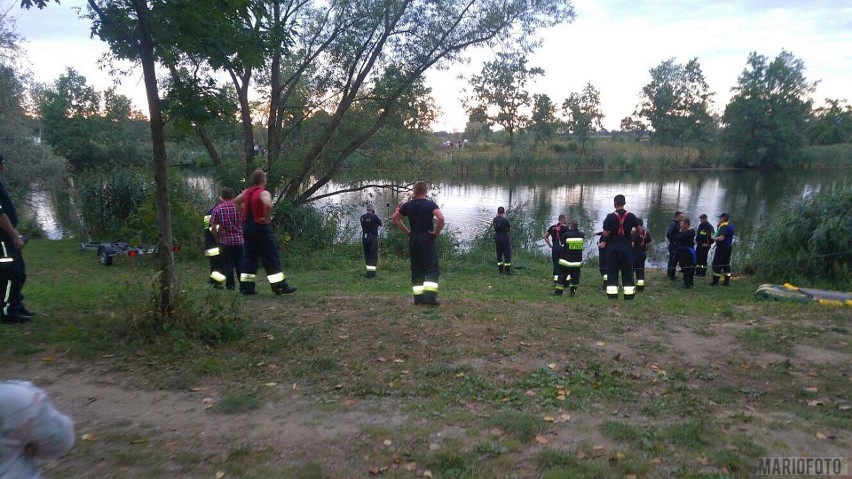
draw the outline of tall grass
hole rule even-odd
[[[754,249],[746,264],[762,278],[772,281],[807,282],[820,285],[826,285],[847,290],[852,286],[852,275],[849,270],[852,265],[852,246],[849,241],[852,236],[852,190],[842,187],[834,187],[819,192],[777,214],[758,235]]]

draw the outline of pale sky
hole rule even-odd
[[[825,98],[852,99],[852,0],[574,0],[577,17],[573,23],[542,32],[543,46],[533,55],[530,65],[544,68],[546,74],[529,87],[530,93],[546,93],[558,104],[589,81],[600,91],[605,128],[618,129],[620,120],[634,111],[641,89],[650,79],[649,70],[673,56],[679,64],[697,57],[714,96],[716,110],[722,111],[751,50],[773,59],[784,48],[805,62],[807,80],[819,82],[813,98],[821,106]],[[68,67],[76,68],[98,91],[111,87],[113,81],[96,63],[107,47],[97,39],[91,39],[89,22],[79,18],[73,7],[84,5],[84,0],[63,0],[61,5],[52,4],[44,10],[21,11],[18,0],[0,0],[0,9],[11,8],[10,14],[17,18],[17,32],[24,37],[30,69],[38,81],[51,83]],[[493,52],[481,50],[474,52],[470,63],[428,73],[427,79],[441,112],[432,129],[462,132],[467,118],[460,101],[465,82],[457,77],[477,73]],[[122,81],[119,91],[134,100],[138,109],[147,112],[141,69]]]

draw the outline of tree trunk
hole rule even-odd
[[[276,163],[279,155],[281,122],[278,117],[280,113],[279,108],[281,100],[281,70],[280,66],[281,56],[280,44],[276,44],[272,52],[272,60],[270,70],[270,103],[267,129],[268,133],[267,152],[267,156],[269,165]],[[273,21],[276,26],[280,24],[280,6],[277,0],[273,4]]]
[[[204,146],[210,156],[214,166],[219,167],[221,163],[221,159],[212,141],[207,133],[206,128],[200,123],[195,126],[196,131]]]
[[[148,19],[148,6],[145,0],[134,0],[133,4],[137,14],[140,33],[139,44],[150,117],[151,136],[153,149],[153,161],[159,234],[158,243],[158,258],[160,263],[159,300],[159,314],[161,319],[170,315],[173,309],[177,288],[177,280],[174,262],[172,228],[169,198],[167,161],[165,148],[164,125],[160,104],[155,66],[154,44]]]

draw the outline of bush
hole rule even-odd
[[[128,219],[140,206],[153,190],[154,184],[149,172],[134,168],[123,168],[111,170],[89,169],[78,177],[78,185],[77,190],[80,201],[83,220],[90,236],[103,240],[113,240],[110,236],[118,233],[119,229],[125,225]]]
[[[286,256],[305,257],[335,249],[340,245],[351,242],[356,235],[358,226],[348,223],[346,220],[355,206],[326,205],[320,209],[315,208],[310,205],[295,205],[288,201],[281,201],[275,205],[275,217],[279,239],[279,248],[284,251]]]
[[[846,289],[851,285],[850,267],[852,256],[849,240],[852,236],[852,220],[849,213],[852,209],[852,190],[842,187],[827,189],[813,195],[774,216],[758,235],[750,263],[762,279],[780,282],[794,282],[801,281]]]

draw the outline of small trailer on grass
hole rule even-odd
[[[84,251],[96,251],[99,263],[104,266],[108,266],[112,265],[114,256],[126,256],[136,258],[137,262],[141,262],[142,258],[147,255],[155,254],[157,250],[156,246],[141,244],[143,245],[133,246],[129,243],[121,241],[115,241],[111,242],[84,242],[80,244],[80,249]],[[176,252],[179,249],[175,248]]]

